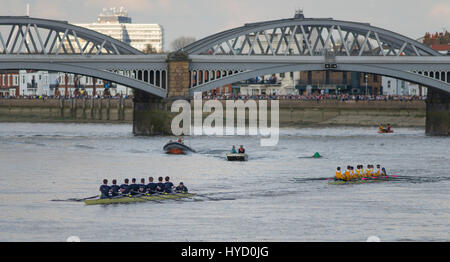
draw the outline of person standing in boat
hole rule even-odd
[[[118,196],[120,187],[117,185],[117,181],[118,180],[114,179],[112,180],[112,184],[110,188],[112,198],[113,197]]]
[[[236,154],[237,152],[235,147],[233,144],[231,151],[232,154]]]
[[[157,192],[157,184],[153,182],[154,180],[154,178],[153,177],[149,177],[149,183],[147,185],[147,189],[148,193],[152,194]]]
[[[164,192],[167,193],[172,193],[172,188],[173,190],[174,186],[172,182],[170,182],[170,178],[171,177],[167,176],[165,178],[164,188]]]
[[[180,181],[179,186],[178,185],[175,189],[175,191],[178,193],[188,193],[188,188],[183,184],[185,183],[181,182]]]
[[[245,150],[242,144],[239,149],[238,153],[243,154],[245,153]]]
[[[101,193],[100,199],[106,198],[110,198],[109,193],[111,189],[107,184],[108,184],[108,180],[104,178],[103,183],[100,187],[99,190]]]
[[[129,192],[129,180],[127,177],[124,181],[124,184],[120,185],[120,187],[119,191],[123,194],[128,194]]]

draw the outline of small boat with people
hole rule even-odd
[[[183,139],[180,138],[176,141],[170,140],[169,142],[164,145],[163,150],[168,154],[186,154],[190,152],[191,152],[195,153],[196,151],[184,143]]]
[[[363,165],[357,165],[356,169],[352,166],[347,166],[347,169],[343,172],[340,167],[337,167],[336,174],[333,178],[328,178],[328,184],[333,185],[356,184],[369,183],[376,182],[387,181],[391,180],[397,176],[388,175],[385,168],[378,164],[375,170],[374,165],[369,164],[365,169]]]
[[[248,160],[248,156],[245,152],[243,145],[240,146],[238,150],[236,150],[236,148],[233,144],[231,152],[226,154],[227,160],[230,161],[246,161]]]
[[[130,203],[135,202],[156,201],[194,197],[196,193],[189,193],[187,188],[182,181],[178,186],[174,186],[167,175],[163,183],[163,177],[158,177],[158,182],[154,182],[153,176],[148,178],[148,185],[143,177],[140,184],[136,183],[136,178],[131,179],[131,185],[128,178],[125,179],[123,184],[119,186],[116,179],[112,180],[112,185],[108,185],[108,180],[104,179],[102,184],[99,189],[101,194],[93,199],[93,197],[86,198],[84,201],[85,205],[107,204]]]
[[[380,124],[379,128],[378,133],[392,133],[394,132],[391,128],[390,124],[387,124],[387,127],[385,128],[384,129],[382,124]]]

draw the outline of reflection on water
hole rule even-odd
[[[383,241],[419,240],[423,241],[450,240],[448,232],[450,217],[450,171],[449,137],[426,137],[420,129],[395,128],[395,134],[378,134],[376,128],[359,128],[349,127],[281,129],[278,147],[261,147],[258,137],[187,137],[185,142],[199,153],[180,156],[163,154],[162,146],[170,137],[133,137],[130,125],[0,123],[0,241],[65,241],[69,236],[76,235],[83,241],[365,241],[368,236],[377,236]],[[50,201],[56,199],[81,198],[95,195],[102,178],[114,179],[158,177],[168,175],[176,182],[183,181],[197,197],[188,199],[104,206],[85,206],[82,202]],[[382,164],[390,174],[399,176],[396,180],[376,183],[348,185],[329,185],[325,179],[333,175],[336,166]],[[248,162],[226,162],[225,155],[232,146],[244,144],[250,157]],[[324,157],[317,159],[310,157],[317,151]]]

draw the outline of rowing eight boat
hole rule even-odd
[[[375,182],[388,181],[392,180],[392,177],[390,176],[383,176],[381,177],[374,177],[362,179],[354,179],[349,181],[339,180],[334,180],[334,178],[329,179],[328,182],[329,185],[335,185],[354,184],[371,183]]]
[[[195,196],[197,194],[191,193],[175,193],[173,194],[165,194],[145,196],[144,195],[140,196],[131,196],[133,197],[122,196],[111,198],[98,199],[86,200],[84,201],[86,205],[90,205],[101,204],[106,205],[106,204],[129,203],[135,202],[156,201],[174,199],[187,198]]]

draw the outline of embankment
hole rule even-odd
[[[372,126],[389,123],[394,126],[409,127],[425,127],[426,106],[424,101],[347,101],[343,102],[337,101],[310,101],[280,100],[280,126],[321,125],[339,125]],[[44,100],[32,99],[0,99],[0,122],[80,122],[129,123],[133,122],[133,103],[131,99],[48,99]]]

